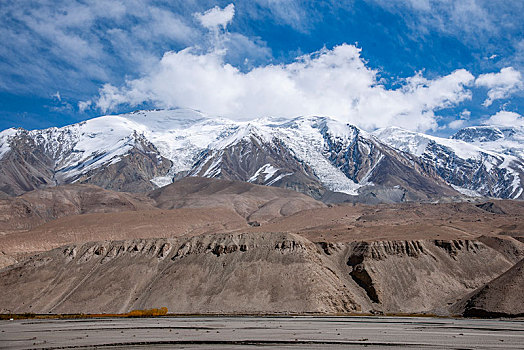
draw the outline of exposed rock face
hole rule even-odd
[[[327,190],[309,166],[298,160],[281,140],[274,139],[269,142],[253,133],[249,138],[216,150],[205,150],[188,174],[189,176],[214,177],[230,180],[245,181],[256,184],[281,187],[304,193],[318,200]]]
[[[465,128],[449,139],[440,138],[395,128],[379,130],[371,134],[352,126],[324,117],[302,117],[289,120],[274,118],[256,120],[249,122],[236,122],[220,118],[209,118],[194,110],[141,111],[117,116],[106,116],[61,128],[28,131],[11,129],[0,132],[0,191],[13,195],[38,188],[75,182],[96,184],[109,189],[142,192],[168,184],[181,177],[190,176],[218,177],[292,189],[308,194],[317,199],[326,198],[330,201],[390,202],[416,200],[432,200],[459,196],[458,192],[470,196],[486,196],[517,199],[524,197],[524,129],[489,126]]]
[[[102,242],[65,246],[27,259],[0,271],[0,308],[2,312],[77,313],[125,312],[130,310],[164,306],[174,313],[269,313],[428,312],[447,313],[449,305],[507,270],[512,264],[497,252],[477,241],[396,241],[340,243],[314,243],[298,235],[278,233],[239,234],[199,235],[188,239],[157,239]]]
[[[486,126],[479,126],[467,127],[458,131],[452,138],[454,139],[466,141],[490,151],[511,155],[523,159],[524,157],[524,126],[515,126],[511,127],[507,126]]]
[[[48,154],[45,148],[25,131],[20,131],[19,135],[10,139],[10,151],[0,158],[0,190],[11,195],[17,195],[39,188],[49,186],[53,186],[57,184],[54,177],[54,166],[55,162],[52,155]]]
[[[505,135],[500,129],[491,127],[468,127],[460,130],[451,137],[454,139],[462,140],[468,142],[489,142],[496,141],[502,139]]]
[[[506,161],[512,163],[512,169],[502,166],[505,161],[504,157],[497,157],[490,154],[483,154],[478,158],[471,158],[465,159],[458,156],[453,151],[446,147],[435,142],[428,145],[424,154],[421,158],[430,167],[436,170],[439,176],[449,183],[459,187],[476,191],[485,196],[504,198],[519,198],[523,194],[521,190],[522,186],[522,179],[524,175],[521,170],[524,163],[522,160],[517,158]]]
[[[143,136],[135,135],[135,144],[128,152],[117,161],[108,164],[91,170],[76,178],[66,179],[66,183],[70,182],[92,184],[108,189],[118,191],[141,193],[147,192],[157,188],[150,180],[156,177],[166,175],[173,164],[169,160],[161,156],[156,148],[148,141]]]
[[[9,142],[9,151],[0,158],[0,190],[10,195],[19,195],[32,190],[44,188],[61,184],[77,183],[94,184],[110,190],[133,192],[147,192],[157,187],[149,181],[154,177],[165,175],[171,167],[171,161],[161,156],[155,146],[141,135],[135,132],[131,134],[119,144],[120,149],[112,150],[101,148],[94,151],[90,154],[84,154],[75,149],[76,145],[83,142],[84,134],[79,135],[70,129],[60,129],[52,128],[41,131],[30,131],[21,130],[4,142]],[[87,138],[94,137],[87,134]]]
[[[517,237],[505,236],[480,236],[478,240],[500,253],[513,263],[517,263],[524,255],[524,242],[519,241]]]
[[[347,262],[348,266],[352,267],[351,276],[364,290],[377,309],[384,312],[392,312],[411,313],[431,311],[442,314],[451,304],[471,290],[505,271],[511,264],[503,255],[497,254],[491,249],[480,242],[467,240],[457,240],[447,241],[438,240],[434,241],[387,241],[354,243]]]
[[[326,149],[325,153],[329,160],[349,178],[356,183],[371,183],[376,185],[370,188],[364,187],[359,190],[359,195],[355,201],[374,202],[366,197],[367,191],[374,191],[375,197],[382,190],[376,186],[392,191],[399,190],[402,194],[398,200],[390,194],[382,193],[379,202],[400,202],[408,200],[427,200],[440,197],[450,197],[458,194],[452,189],[430,168],[425,167],[419,160],[407,153],[401,153],[385,145],[374,138],[364,133],[356,127],[348,126],[353,137],[345,138],[333,135],[325,123],[321,131],[326,143]]]
[[[247,123],[240,123],[217,118],[206,118],[197,112],[184,110],[167,111],[145,111],[118,116],[107,116],[64,127],[30,131],[10,129],[0,133],[0,164],[3,171],[0,175],[0,191],[13,195],[18,195],[28,190],[69,183],[88,183],[114,190],[132,192],[146,192],[187,176],[200,176],[245,181],[257,184],[292,189],[329,202],[346,201],[375,203],[415,200],[430,200],[459,196],[440,176],[438,172],[412,155],[391,148],[370,134],[351,126],[323,117],[304,117],[291,120],[263,119]]]

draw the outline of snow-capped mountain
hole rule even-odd
[[[475,126],[473,127],[469,127],[459,130],[456,134],[452,136],[453,139],[462,140],[480,147],[484,149],[500,153],[516,156],[524,160],[524,127],[522,126],[511,127],[503,126]]]
[[[247,122],[237,122],[222,118],[210,118],[196,111],[183,109],[169,110],[136,111],[128,114],[101,117],[65,127],[40,130],[7,129],[0,133],[0,190],[10,194],[18,194],[36,188],[74,182],[95,184],[110,189],[135,192],[146,191],[171,183],[175,179],[186,176],[217,177],[294,189],[325,200],[364,200],[368,202],[416,200],[433,200],[445,197],[460,196],[458,192],[510,198],[522,196],[522,161],[519,156],[492,151],[454,139],[441,139],[393,128],[368,133],[355,127],[323,117],[303,117],[292,119],[265,118]]]
[[[518,156],[522,151],[522,145],[519,151],[514,140],[510,149],[507,145],[502,132],[495,127],[477,127],[462,129],[450,139],[435,137],[394,127],[374,131],[376,137],[395,149],[415,155],[425,164],[435,170],[439,176],[461,193],[472,196],[486,196],[504,198],[523,198],[524,176],[524,163],[523,158]]]

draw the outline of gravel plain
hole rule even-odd
[[[420,349],[524,349],[524,320],[428,318],[413,317],[176,317],[144,318],[50,319],[0,320],[0,349],[199,349],[361,349],[405,348]]]

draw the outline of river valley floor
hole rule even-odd
[[[419,349],[524,349],[524,320],[431,318],[419,317],[161,317],[157,318],[145,318],[55,319],[44,319],[6,320],[0,321],[0,349],[207,349],[361,349],[408,348]]]

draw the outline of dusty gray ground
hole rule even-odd
[[[290,317],[281,318],[239,317],[233,318],[213,317],[176,318],[175,317],[146,319],[90,319],[68,320],[28,320],[0,321],[0,349],[85,349],[89,348],[106,349],[144,349],[155,348],[174,349],[252,349],[256,348],[275,349],[334,349],[363,348],[370,349],[393,348],[476,349],[522,349],[524,345],[524,321],[420,318],[382,317]]]

